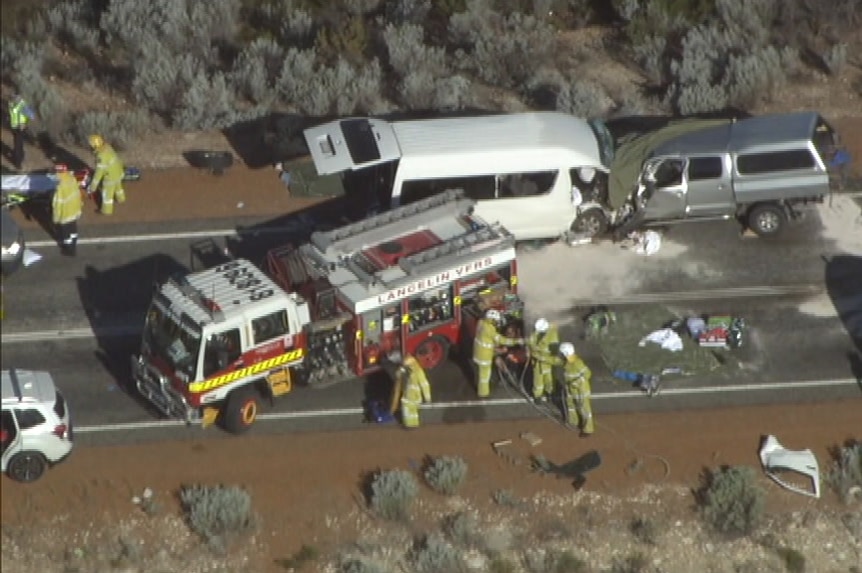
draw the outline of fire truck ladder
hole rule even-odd
[[[475,256],[484,252],[501,250],[515,246],[515,237],[499,225],[480,227],[462,235],[451,239],[441,244],[423,251],[406,256],[399,260],[399,265],[403,271],[409,275],[421,274],[439,266],[442,259],[446,257],[455,257],[467,255]]]
[[[348,240],[356,238],[363,234],[399,223],[404,223],[405,231],[416,228],[416,224],[404,220],[426,213],[431,209],[449,206],[455,211],[466,215],[469,209],[474,203],[470,200],[464,198],[462,190],[448,190],[443,193],[406,205],[330,231],[319,231],[312,234],[311,243],[322,252],[326,252],[329,248],[347,244]]]
[[[167,281],[182,294],[197,305],[212,321],[217,322],[224,320],[223,312],[219,309],[214,309],[212,301],[208,301],[204,293],[189,283],[184,280],[171,277]]]

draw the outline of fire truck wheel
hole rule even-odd
[[[223,418],[222,422],[225,429],[230,433],[239,434],[248,430],[254,423],[257,417],[259,409],[259,393],[253,388],[245,388],[237,390],[230,394],[223,412]]]
[[[434,335],[423,342],[416,348],[415,357],[424,370],[430,370],[435,368],[445,361],[449,353],[450,343],[445,337],[438,335]]]

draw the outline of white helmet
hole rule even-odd
[[[560,353],[567,358],[573,356],[575,353],[575,348],[573,344],[568,342],[560,343],[559,349]]]
[[[495,309],[488,309],[485,314],[485,318],[495,322],[501,322],[502,318],[500,311]]]
[[[536,320],[534,327],[536,332],[541,333],[546,333],[549,329],[550,325],[547,319],[543,318],[540,318]]]
[[[400,351],[395,350],[391,352],[387,355],[387,360],[394,364],[402,364],[402,355]]]

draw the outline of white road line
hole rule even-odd
[[[182,239],[188,239],[244,235],[273,234],[285,232],[298,232],[298,227],[265,227],[258,229],[215,229],[211,230],[168,233],[133,235],[98,237],[83,237],[79,239],[78,245],[128,243],[158,241],[168,241]],[[57,246],[57,242],[49,240],[27,242],[27,246],[37,248]]]
[[[734,287],[683,292],[649,293],[616,298],[589,300],[574,300],[572,306],[618,305],[652,303],[669,303],[682,301],[724,300],[740,298],[760,298],[778,296],[807,296],[821,293],[825,289],[821,285],[809,284],[802,285]],[[52,330],[20,332],[8,332],[9,326],[5,326],[0,342],[7,344],[94,338],[106,338],[137,335],[141,332],[142,324],[120,324],[112,326],[85,326]]]
[[[662,390],[660,396],[653,399],[658,400],[663,397],[735,392],[751,392],[769,390],[791,390],[796,389],[862,385],[857,379],[835,379],[833,380],[821,380],[714,386],[698,388],[671,388]],[[185,426],[185,422],[173,420],[160,420],[75,427],[75,434],[102,433],[156,429]],[[259,421],[276,421],[343,416],[362,416],[366,412],[361,408],[343,408],[337,409],[299,411],[263,414],[258,417]],[[479,407],[527,406],[527,402],[522,398],[503,398],[497,399],[433,403],[420,406],[424,409],[435,410]],[[609,400],[635,398],[645,398],[640,390],[615,393],[594,393],[591,399],[600,401]]]

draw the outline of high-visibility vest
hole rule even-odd
[[[25,112],[26,104],[25,100],[18,100],[17,102],[9,104],[9,111],[10,127],[13,129],[17,129],[25,127],[29,119]]]

